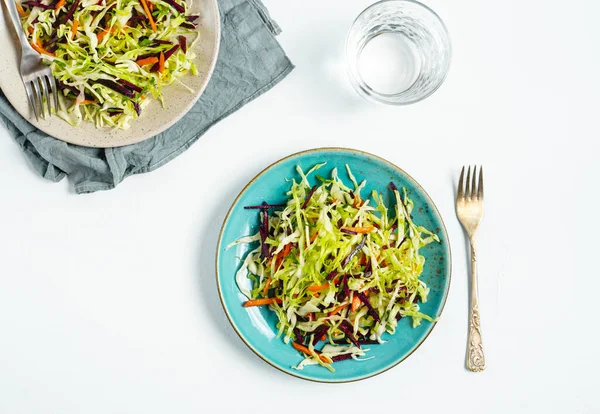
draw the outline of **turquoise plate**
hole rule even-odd
[[[272,203],[286,202],[285,194],[290,185],[285,179],[299,178],[295,169],[298,164],[306,171],[317,163],[328,162],[318,173],[327,178],[333,168],[337,167],[341,178],[345,179],[345,164],[349,164],[358,181],[367,180],[366,188],[361,192],[365,196],[375,189],[383,193],[386,206],[391,204],[391,192],[386,189],[392,180],[398,188],[406,187],[410,198],[414,201],[413,217],[415,222],[436,231],[442,243],[433,243],[420,250],[427,260],[421,277],[431,289],[428,301],[421,305],[421,310],[429,315],[440,317],[449,289],[451,266],[450,251],[446,229],[438,211],[430,198],[415,180],[399,168],[385,160],[370,154],[355,150],[336,148],[322,148],[294,154],[275,163],[264,170],[245,187],[235,200],[224,221],[217,248],[216,269],[219,294],[226,314],[238,335],[259,357],[274,367],[299,378],[322,382],[344,382],[360,380],[383,372],[395,366],[414,352],[427,337],[436,324],[425,321],[417,328],[412,328],[412,318],[402,318],[394,335],[385,334],[386,344],[371,345],[367,355],[376,357],[364,362],[349,360],[334,363],[335,373],[317,365],[308,366],[301,370],[291,369],[302,360],[302,356],[290,345],[286,345],[281,338],[276,337],[276,316],[265,307],[244,308],[242,304],[246,299],[235,284],[235,275],[241,264],[240,259],[254,246],[242,245],[226,250],[226,246],[240,237],[258,233],[259,217],[257,210],[244,210],[244,206],[257,205],[265,201]]]

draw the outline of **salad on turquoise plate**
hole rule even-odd
[[[225,312],[237,334],[257,355],[272,366],[297,377],[320,382],[347,382],[367,378],[390,369],[412,354],[427,337],[440,317],[449,289],[451,266],[448,238],[442,219],[431,199],[415,180],[399,168],[384,159],[361,151],[341,148],[322,148],[294,154],[271,165],[252,180],[237,197],[225,218],[217,248],[217,286]]]

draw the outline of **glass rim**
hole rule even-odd
[[[443,33],[447,41],[448,65],[437,85],[426,93],[418,97],[402,101],[398,101],[390,100],[391,97],[396,96],[404,92],[393,94],[388,94],[380,93],[371,88],[365,88],[364,81],[357,80],[351,69],[350,64],[346,64],[348,74],[355,89],[359,89],[359,94],[380,103],[399,106],[407,105],[419,102],[427,98],[439,89],[444,82],[450,69],[452,58],[452,45],[448,29],[442,18],[430,7],[416,0],[380,0],[365,8],[359,13],[350,26],[346,35],[345,46],[345,56],[347,63],[349,59],[349,55],[348,51],[349,47],[350,34],[360,18],[372,9],[380,6],[386,3],[406,3],[413,4],[423,9],[434,17],[443,29]]]

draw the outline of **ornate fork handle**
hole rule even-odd
[[[467,368],[472,371],[479,372],[484,370],[486,365],[480,326],[480,318],[478,304],[477,273],[477,260],[474,237],[470,237],[471,251],[471,298],[470,305],[469,328],[468,338],[467,359]]]

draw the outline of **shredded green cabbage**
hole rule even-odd
[[[180,12],[171,3],[158,0],[145,0],[147,5],[152,8],[151,14],[156,26],[156,32],[152,29],[141,0],[67,0],[61,5],[60,1],[41,0],[40,4],[52,6],[48,9],[27,2],[21,3],[23,28],[31,44],[38,50],[59,84],[59,105],[57,115],[73,126],[79,125],[82,120],[92,122],[99,128],[106,126],[127,130],[132,119],[137,118],[153,97],[165,105],[162,92],[164,87],[176,82],[191,90],[178,79],[188,73],[197,75],[197,69],[193,61],[196,57],[192,50],[200,35],[188,18],[186,0],[176,0],[185,12]],[[124,81],[139,87],[141,92],[124,86],[132,94],[124,94],[97,81],[114,81],[122,86]],[[137,62],[146,57],[159,58],[162,52],[164,59],[163,72],[158,71],[159,64],[142,64]],[[179,46],[180,36],[185,36],[186,53]],[[164,55],[175,46],[177,50],[168,57]]]
[[[426,260],[418,251],[431,242],[439,242],[438,235],[414,223],[411,217],[413,202],[408,197],[406,189],[394,190],[395,200],[394,206],[386,206],[380,193],[373,191],[370,199],[363,199],[360,194],[366,182],[358,183],[347,165],[347,172],[352,182],[352,189],[341,180],[335,168],[329,180],[317,175],[320,184],[311,189],[307,176],[325,164],[318,164],[306,174],[297,166],[301,181],[292,180],[288,201],[283,209],[268,215],[268,231],[242,238],[231,244],[228,248],[241,243],[252,243],[263,239],[268,247],[266,258],[262,244],[247,254],[236,276],[237,285],[250,301],[261,298],[277,298],[268,306],[278,317],[278,334],[287,343],[300,340],[311,352],[295,369],[302,369],[305,365],[319,364],[331,369],[331,365],[316,357],[312,343],[323,340],[327,343],[320,351],[326,360],[348,353],[354,359],[365,355],[365,349],[360,348],[361,343],[383,343],[382,335],[386,332],[393,334],[401,317],[411,317],[414,328],[423,320],[434,321],[431,317],[420,312],[419,302],[427,302],[429,288],[420,278]],[[267,210],[260,212],[262,221]],[[325,338],[319,337],[326,330]],[[311,191],[312,195],[303,207]]]

